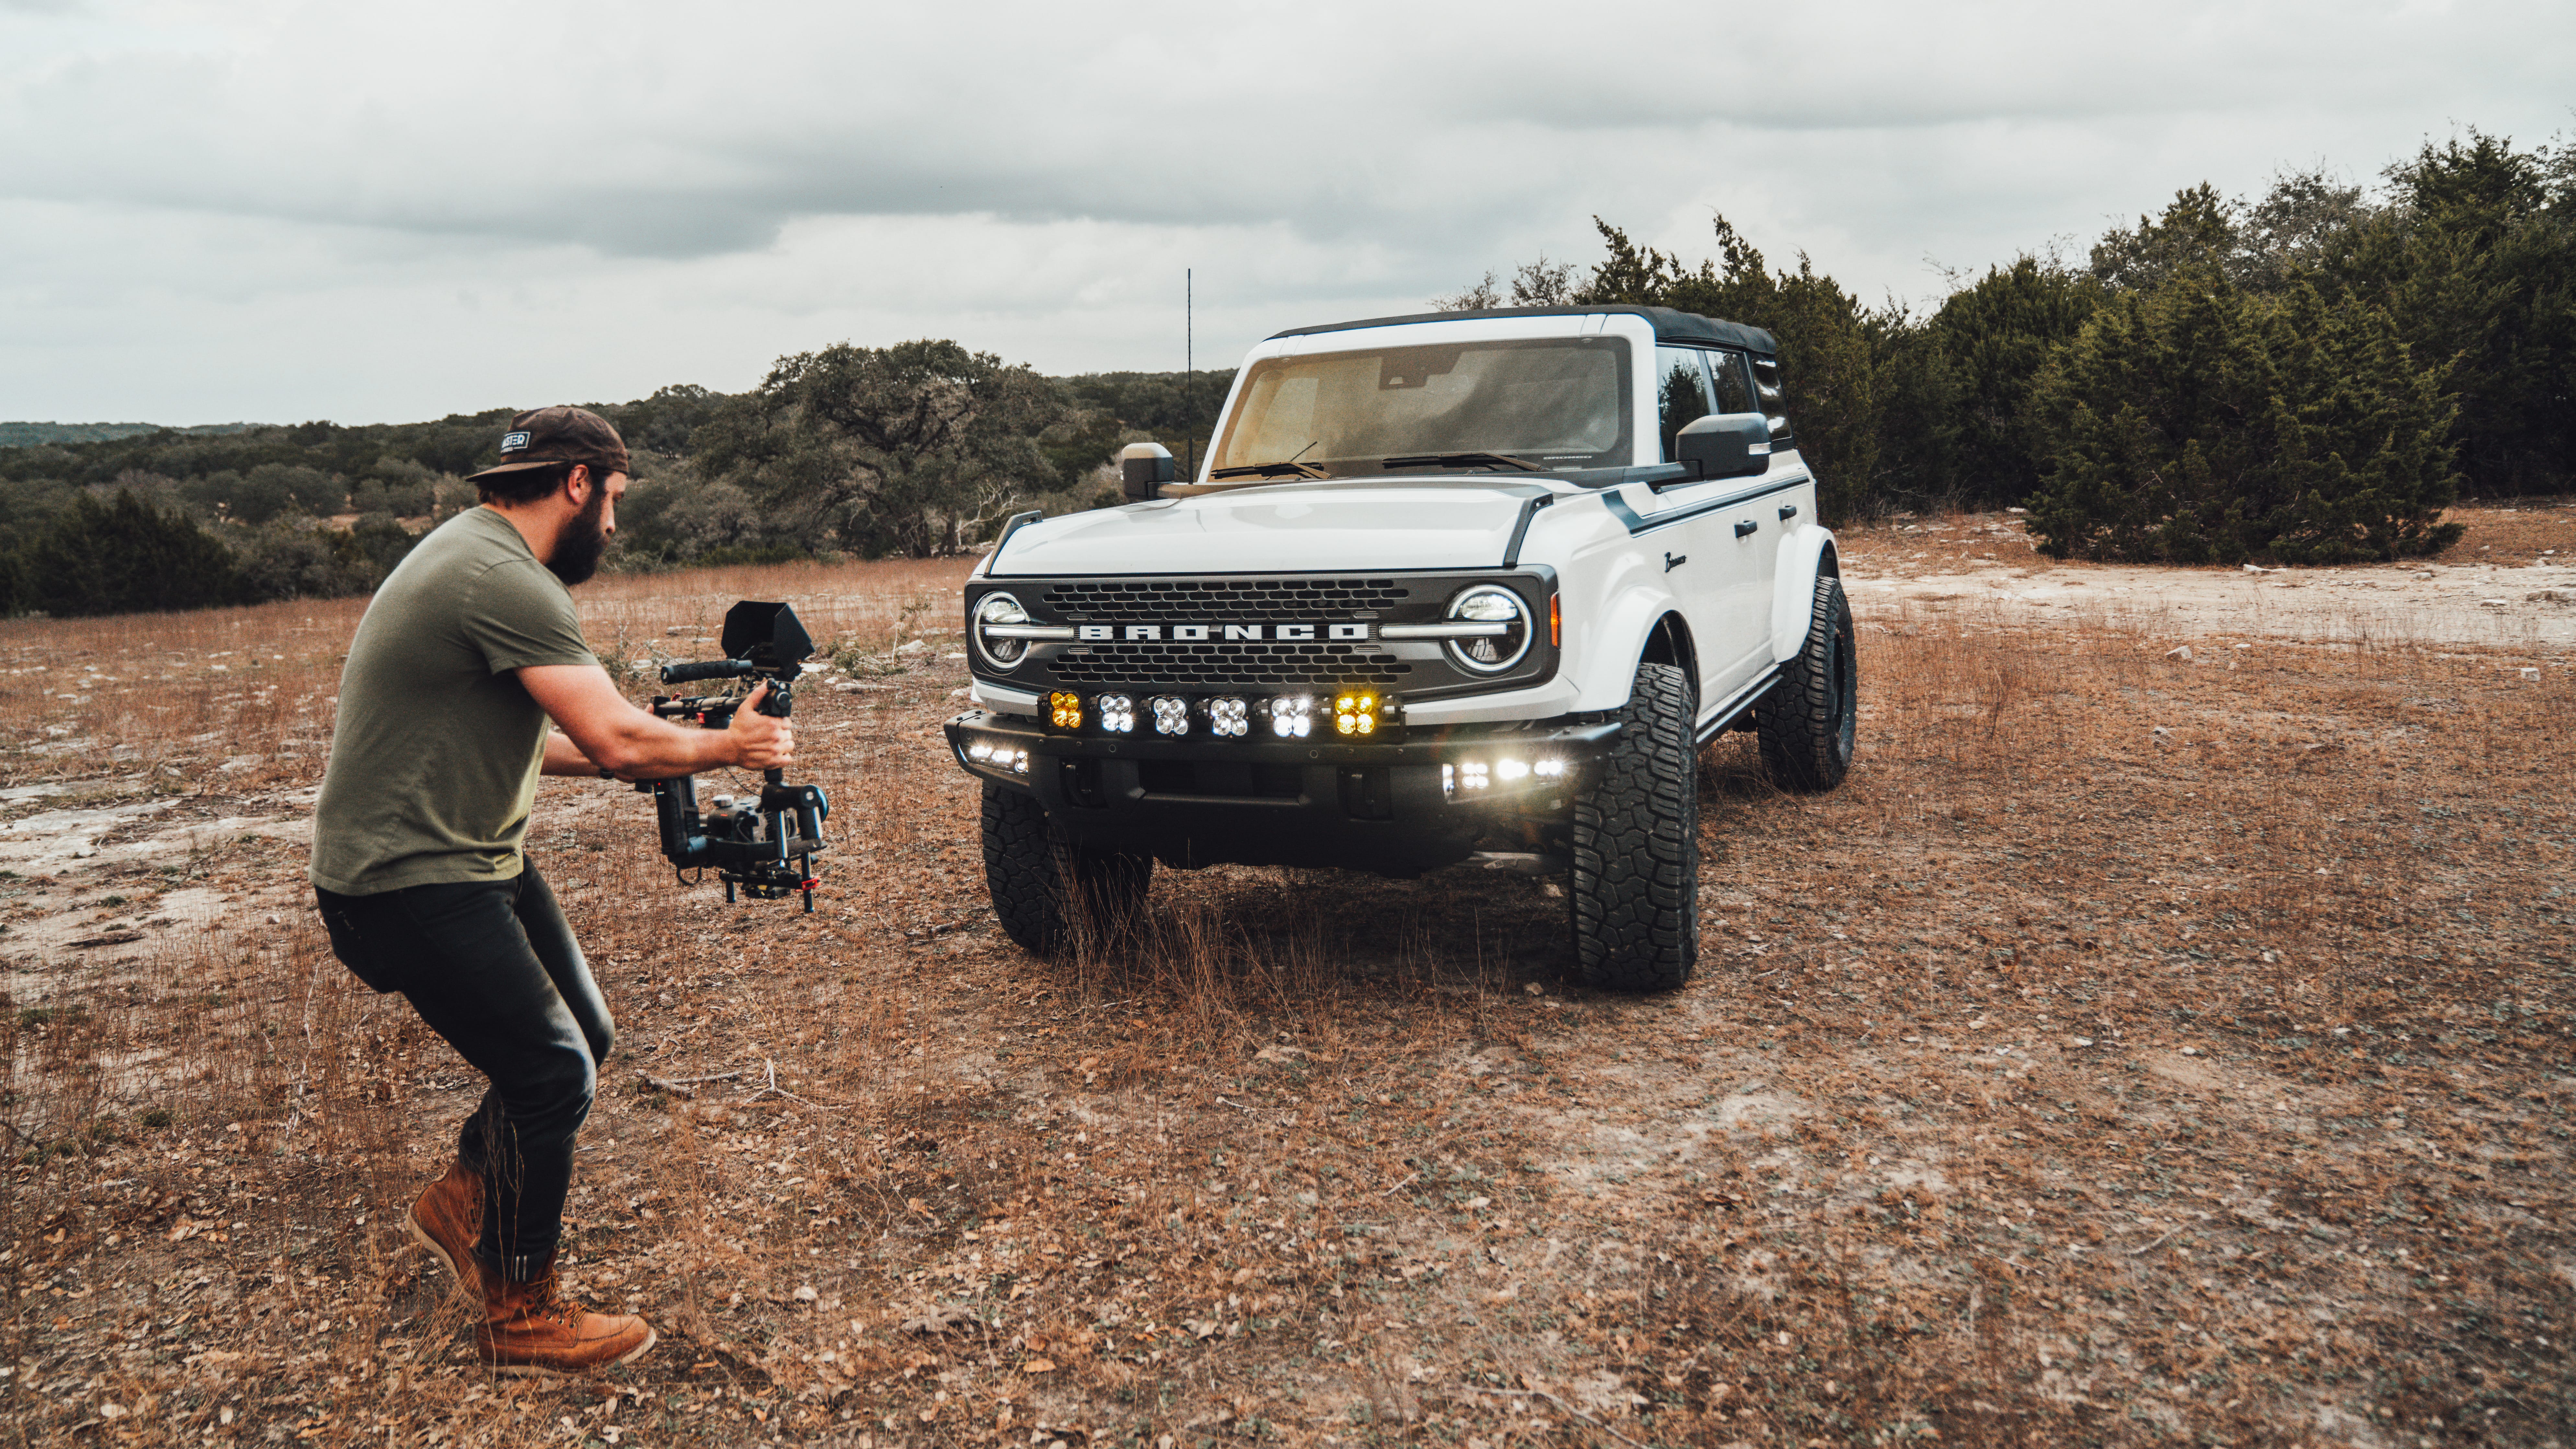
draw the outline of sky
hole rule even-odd
[[[1867,300],[1938,304],[1946,268],[1976,270],[2055,243],[2073,251],[2198,181],[2253,195],[2284,170],[2324,165],[2354,182],[2470,126],[2529,145],[2576,133],[2576,21],[2562,0],[2060,3],[1550,4],[855,4],[807,0],[357,3],[0,0],[0,419],[70,421],[403,421],[500,406],[629,399],[678,381],[738,392],[780,355],[942,336],[1051,373],[1230,365],[1259,338],[1292,326],[1399,313],[1540,255],[1591,263],[1596,215],[1696,261],[1721,213],[1778,266],[1804,255]]]

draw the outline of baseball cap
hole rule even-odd
[[[500,442],[501,463],[470,476],[467,482],[534,468],[574,463],[587,464],[599,473],[632,472],[628,449],[614,426],[595,413],[577,406],[559,405],[518,413]]]

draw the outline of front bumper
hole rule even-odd
[[[1149,854],[1180,868],[1222,863],[1352,867],[1406,875],[1462,859],[1497,828],[1563,821],[1619,732],[1617,721],[1573,720],[1408,730],[1402,742],[1125,737],[1061,734],[1028,719],[978,710],[959,715],[944,726],[955,759],[970,775],[1036,795],[1056,827],[1077,844]]]

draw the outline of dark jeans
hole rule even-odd
[[[403,993],[426,1023],[490,1080],[490,1088],[459,1134],[459,1159],[483,1178],[486,1204],[477,1256],[516,1282],[533,1276],[555,1249],[574,1162],[575,1138],[593,1103],[599,1062],[613,1048],[614,1023],[557,902],[531,862],[511,880],[418,886],[362,897],[315,891],[335,955],[373,990]]]

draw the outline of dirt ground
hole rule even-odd
[[[530,844],[586,940],[623,1032],[585,1138],[568,1261],[580,1293],[648,1314],[664,1340],[645,1360],[591,1382],[500,1380],[474,1367],[461,1309],[398,1224],[480,1086],[443,1045],[327,957],[299,881],[350,602],[111,621],[1,623],[0,867],[8,1165],[0,1175],[0,1430],[25,1443],[1313,1444],[2562,1444],[2576,1415],[2569,982],[2576,969],[2576,651],[2566,632],[2576,509],[2477,510],[2462,545],[2430,566],[2270,573],[2052,567],[2006,517],[1900,520],[1844,538],[1864,628],[1862,754],[1839,792],[1781,796],[1737,735],[1703,753],[1705,958],[1684,990],[1625,999],[1572,983],[1560,896],[1545,883],[1458,868],[1414,882],[1237,867],[1158,875],[1147,937],[1067,962],[1034,961],[999,936],[984,905],[971,784],[945,757],[936,724],[959,706],[949,562],[609,579],[582,591],[588,631],[614,665],[712,653],[712,622],[735,597],[794,598],[836,666],[800,694],[801,776],[831,791],[836,848],[816,915],[681,885],[652,852],[648,801],[616,785],[548,782]]]
[[[2228,640],[2276,636],[2366,644],[2468,644],[2497,650],[2564,654],[2576,647],[2576,500],[2529,500],[2518,505],[2454,511],[2466,528],[2462,540],[2438,559],[2328,568],[2145,569],[2060,562],[2035,553],[2018,517],[2010,514],[1898,520],[1848,536],[1844,556],[1861,612],[1904,602],[1937,612],[1960,611],[2036,627],[2101,625],[2158,636]]]

